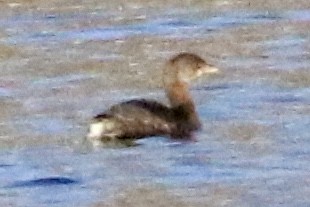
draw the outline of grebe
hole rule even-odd
[[[136,100],[130,100],[113,106],[106,111],[94,117],[90,126],[87,138],[95,145],[113,141],[129,143],[134,140],[154,136],[164,136],[176,139],[190,139],[193,132],[201,128],[201,124],[192,99],[189,92],[189,83],[204,74],[216,73],[219,70],[215,67],[206,63],[202,58],[194,54],[188,53],[181,53],[168,61],[165,65],[163,72],[163,83],[165,91],[170,103],[170,107],[153,100],[140,99]]]

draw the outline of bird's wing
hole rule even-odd
[[[105,112],[96,116],[95,119],[108,119],[113,120],[115,127],[117,127],[118,135],[119,138],[141,138],[149,136],[164,135],[169,135],[175,128],[175,124],[173,121],[173,114],[172,110],[168,107],[162,104],[152,100],[139,99],[141,100],[132,100],[121,103],[113,106]]]

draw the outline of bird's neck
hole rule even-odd
[[[200,128],[200,123],[196,109],[194,103],[190,94],[188,84],[180,82],[176,82],[171,84],[166,88],[166,93],[168,98],[170,102],[171,108],[175,110],[176,114],[176,117],[179,119],[187,122],[195,128],[197,129]]]
[[[173,107],[174,107],[185,104],[187,105],[189,104],[194,105],[190,94],[188,84],[180,82],[175,82],[171,84],[168,85],[166,89],[166,94],[170,102],[172,108]]]

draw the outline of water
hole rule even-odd
[[[33,17],[21,16],[12,19],[8,21],[2,22],[2,26],[7,27],[14,27],[9,31],[16,34],[13,37],[6,40],[10,43],[23,44],[38,42],[47,42],[55,44],[60,44],[64,41],[75,41],[80,42],[94,40],[115,40],[128,38],[132,36],[153,35],[164,36],[168,37],[189,38],[195,36],[204,37],[207,31],[209,33],[219,30],[236,26],[251,24],[265,23],[270,21],[274,21],[281,17],[274,16],[267,14],[250,14],[246,13],[241,15],[237,11],[236,13],[227,15],[212,17],[205,19],[198,16],[184,16],[159,17],[154,20],[147,20],[142,23],[120,25],[101,28],[83,28],[79,30],[68,30],[61,27],[62,22],[65,21],[70,22],[74,20],[83,21],[86,19],[101,18],[106,18],[105,14],[87,15],[79,15],[67,17],[45,16],[38,15]],[[26,30],[17,33],[17,27],[23,26],[42,27],[42,21],[52,25],[49,31],[45,30],[40,32]],[[61,28],[59,32],[59,27]]]
[[[169,204],[179,195],[187,206],[309,206],[310,178],[310,130],[309,46],[309,32],[305,25],[309,25],[309,10],[286,10],[282,12],[265,12],[252,10],[214,11],[209,17],[200,9],[184,10],[167,10],[144,16],[132,21],[130,15],[125,22],[114,20],[115,13],[96,12],[47,14],[41,12],[12,15],[0,20],[1,29],[8,35],[0,36],[0,46],[10,47],[15,53],[1,60],[0,103],[3,115],[0,119],[1,140],[0,163],[0,203],[5,206],[100,206],[106,203],[116,206],[154,205],[142,199],[150,197],[172,206],[178,204]],[[205,128],[196,134],[197,142],[178,142],[159,137],[141,140],[138,146],[127,148],[106,148],[93,150],[83,141],[90,117],[113,104],[123,100],[142,97],[155,98],[164,101],[162,92],[156,88],[158,72],[162,62],[177,51],[183,51],[189,44],[192,51],[199,51],[221,68],[222,75],[202,80],[191,90]],[[173,198],[159,196],[157,191],[164,191]],[[154,84],[145,74],[155,77]]]

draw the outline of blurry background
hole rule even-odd
[[[1,0],[0,8],[0,206],[274,206],[310,206],[310,70],[310,3],[306,0],[291,1],[287,0],[257,1],[253,0],[227,1],[220,0],[192,1],[106,1],[87,0],[73,1]],[[161,86],[161,68],[167,59],[181,51],[194,52],[222,70],[220,75],[201,79],[191,90],[204,126],[203,130],[197,134],[197,143],[177,143],[159,137],[142,140],[138,147],[117,149],[107,148],[92,150],[85,147],[84,138],[90,118],[97,113],[122,100],[144,97],[166,102]]]

